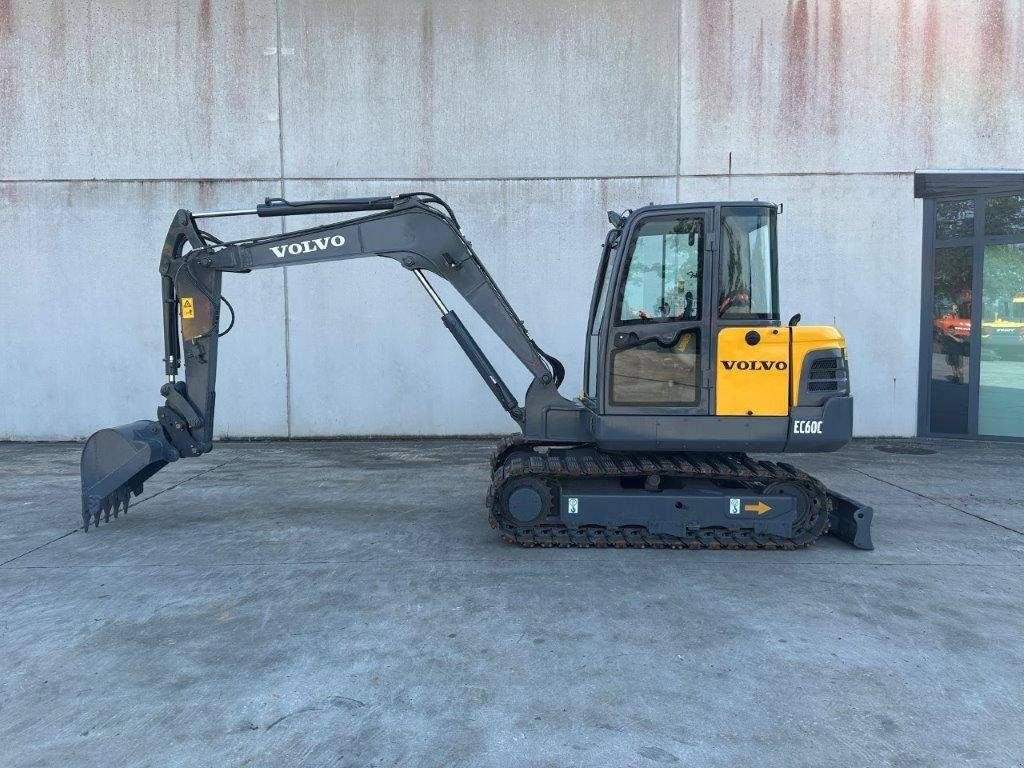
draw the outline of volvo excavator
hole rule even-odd
[[[870,550],[872,509],[836,492],[791,464],[750,457],[748,453],[833,452],[851,440],[853,406],[844,336],[833,327],[799,325],[799,314],[783,326],[779,312],[776,226],[781,206],[759,201],[651,205],[622,213],[610,212],[591,302],[581,396],[570,400],[558,392],[566,371],[560,361],[540,348],[482,263],[449,205],[431,192],[298,202],[270,197],[253,209],[175,213],[160,258],[166,377],[156,418],[98,431],[86,441],[81,459],[83,531],[128,510],[130,496],[142,494],[143,484],[167,463],[208,453],[214,446],[215,381],[220,340],[234,325],[234,310],[221,292],[222,274],[374,256],[394,259],[413,274],[437,309],[443,323],[519,430],[494,450],[486,506],[489,522],[507,542],[530,546],[590,546],[734,549],[798,549],[829,533],[857,547]],[[533,376],[520,403],[454,311],[448,308],[429,281],[438,278],[449,282]],[[199,226],[201,221],[227,216],[273,217],[342,213],[362,215],[279,235],[224,241]],[[227,329],[221,330],[222,305],[232,314]]]

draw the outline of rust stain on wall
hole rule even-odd
[[[243,111],[249,95],[250,82],[246,75],[248,68],[245,61],[255,46],[251,38],[251,29],[249,25],[244,23],[235,23],[230,26],[232,34],[231,39],[232,47],[228,61],[232,68],[227,97],[233,113]],[[232,19],[236,21],[243,21],[249,19],[249,10],[245,0],[235,0],[231,11]],[[281,67],[286,64],[282,60]]]
[[[0,100],[11,107],[13,111],[16,96],[14,87],[17,80],[15,68],[15,60],[11,52],[14,47],[14,23],[13,0],[0,0]]]
[[[732,0],[728,4],[723,25],[722,5],[714,0],[697,0],[697,84],[698,112],[700,119],[707,121],[719,120],[730,113],[733,94],[732,55],[730,48],[721,43],[726,39],[731,39],[732,17]],[[729,30],[722,29],[727,23]]]
[[[49,31],[50,43],[53,53],[62,54],[66,43],[68,28],[65,0],[51,0],[50,7],[50,18]]]
[[[201,40],[208,41],[212,39],[212,21],[211,0],[200,0],[197,18],[197,27],[198,35]]]
[[[839,122],[842,105],[843,82],[842,73],[843,48],[844,44],[843,31],[843,15],[840,0],[830,0],[829,15],[829,35],[828,58],[825,68],[826,80],[825,87],[827,88],[825,129],[828,135],[835,138],[840,130]]]
[[[925,164],[930,165],[934,155],[934,139],[933,130],[938,117],[938,105],[940,97],[940,49],[941,23],[938,6],[938,0],[927,0],[923,27],[921,69],[922,117],[920,121],[920,139]]]
[[[1005,4],[1005,0],[983,0],[980,10],[981,18],[978,30],[977,47],[976,53],[980,78],[978,94],[978,131],[981,137],[990,139],[997,138],[1003,130],[1002,105],[1007,85],[1008,68],[1007,64],[1008,32]]]
[[[787,5],[784,30],[785,59],[781,81],[783,96],[780,102],[782,110],[780,116],[784,138],[790,138],[789,134],[798,134],[804,128],[809,108],[809,21],[807,0],[788,0]]]
[[[436,125],[435,120],[436,100],[435,89],[437,85],[435,73],[437,50],[436,51],[434,8],[432,0],[424,0],[420,17],[420,57],[419,66],[421,82],[420,86],[421,116],[424,145],[430,153],[436,147]],[[429,162],[424,158],[423,163]]]
[[[1018,94],[1024,93],[1024,2],[1020,2],[1018,6],[1016,25],[1017,44],[1014,58],[1016,78],[1015,79],[1015,89]]]
[[[0,36],[5,40],[9,39],[13,36],[14,26],[13,0],[0,0]]]
[[[727,76],[726,80],[730,102],[731,100],[733,82],[732,75],[732,66],[735,61],[735,25],[734,4],[733,0],[727,0],[727,17],[726,22],[728,33],[728,43]]]
[[[200,179],[195,182],[195,189],[190,194],[194,194],[197,204],[201,204],[204,208],[209,207],[216,207],[216,194],[217,190],[215,182],[209,179]]]
[[[901,122],[903,122],[904,111],[911,92],[910,85],[910,69],[912,40],[910,0],[898,0],[897,9],[897,25],[895,59],[894,95]]]
[[[764,90],[765,78],[765,38],[764,19],[762,18],[759,23],[758,31],[753,45],[748,72],[748,78],[750,85],[750,94],[747,112],[752,125],[754,138],[759,141],[762,135],[763,125],[765,117],[765,94]]]
[[[893,71],[890,91],[892,132],[896,141],[902,144],[907,141],[908,129],[915,118],[912,103],[916,90],[913,84],[912,65],[914,61],[914,31],[912,25],[912,17],[911,0],[898,0],[896,7],[896,27]]]
[[[196,21],[196,49],[194,55],[196,66],[194,77],[200,134],[199,139],[206,145],[212,140],[213,131],[212,126],[213,118],[212,114],[213,100],[216,96],[214,89],[214,72],[215,40],[212,17],[211,0],[200,0]],[[188,16],[188,10],[179,9],[178,25],[182,23],[182,16]]]
[[[812,47],[811,64],[814,75],[815,86],[812,90],[817,91],[817,86],[818,74],[820,71],[820,44],[819,40],[820,30],[820,11],[819,0],[814,0],[814,6],[811,26],[810,37]]]
[[[7,208],[15,209],[19,202],[19,185],[15,183],[9,183],[5,184],[0,184],[0,204]]]
[[[72,59],[67,43],[68,33],[68,20],[65,0],[50,0],[46,34],[47,39],[45,65],[48,79],[56,84],[68,78],[68,66]],[[48,146],[47,152],[50,156],[50,161],[59,164],[63,161],[68,143],[67,134],[72,122],[66,113],[69,105],[58,105],[58,109],[65,113],[62,118],[50,121],[45,141]],[[91,67],[85,70],[91,72]]]

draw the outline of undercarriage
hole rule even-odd
[[[558,446],[526,441],[516,434],[502,442],[494,452],[487,501],[490,522],[508,542],[528,546],[587,547],[641,547],[687,549],[795,549],[807,547],[829,532],[859,549],[873,549],[869,532],[873,510],[829,491],[821,482],[790,464],[754,459],[741,453],[607,453],[590,446]]]

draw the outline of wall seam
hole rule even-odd
[[[290,338],[290,313],[288,267],[284,266],[282,271],[283,308],[284,318],[284,365],[286,434],[288,438],[292,438],[292,400]],[[284,129],[283,118],[281,46],[282,41],[280,0],[275,0],[276,28],[276,79],[278,118],[279,170],[279,195],[285,197]],[[285,218],[281,217],[279,221],[282,234],[286,231]]]
[[[917,172],[913,170],[875,170],[871,171],[783,171],[716,173],[612,175],[602,176],[544,176],[436,177],[302,176],[289,176],[281,174],[274,176],[224,177],[181,177],[109,178],[105,179],[81,178],[0,179],[0,184],[142,183],[279,182],[287,181],[388,182],[520,182],[644,180],[683,178],[802,177],[835,177],[912,176]]]
[[[682,80],[683,10],[683,0],[677,0],[677,55],[676,78],[676,149],[675,190],[675,200],[679,202],[681,193],[681,162],[682,120],[681,109],[682,99],[681,90]]]

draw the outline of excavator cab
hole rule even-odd
[[[595,414],[595,440],[607,450],[728,451],[736,449],[770,451],[831,451],[849,442],[852,434],[852,402],[844,338],[835,328],[780,323],[778,286],[777,205],[756,201],[654,206],[609,218],[620,223],[609,232],[595,283],[586,348],[583,401]]]
[[[219,340],[235,325],[234,311],[221,292],[222,274],[368,257],[392,258],[415,276],[473,367],[520,430],[495,449],[487,517],[508,541],[526,545],[794,548],[808,545],[830,529],[857,547],[870,548],[870,509],[839,495],[791,465],[752,459],[746,451],[833,451],[848,442],[852,431],[852,409],[844,339],[835,328],[780,324],[776,235],[778,207],[760,201],[651,206],[621,215],[612,213],[592,297],[582,397],[571,401],[558,392],[566,369],[534,341],[464,235],[451,207],[434,194],[419,192],[384,197],[292,202],[275,197],[249,210],[198,212],[179,210],[171,223],[160,258],[166,380],[156,418],[98,431],[86,442],[81,461],[83,529],[119,514],[155,472],[171,462],[212,450]],[[448,281],[534,377],[521,403],[452,309],[448,308],[429,282],[434,277]],[[366,215],[277,235],[229,241],[218,238],[197,222],[227,216],[355,213]],[[226,329],[221,330],[222,305],[232,314]]]

